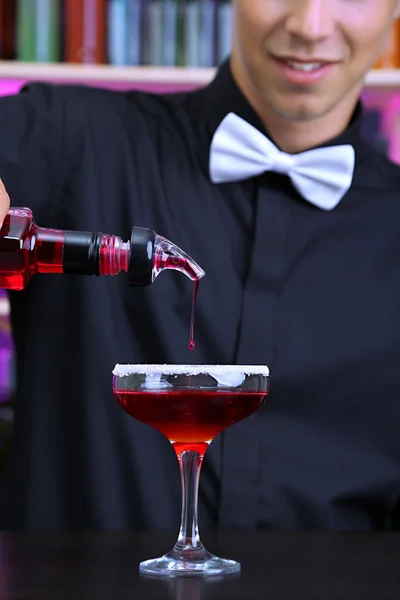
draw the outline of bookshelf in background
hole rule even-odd
[[[230,52],[233,20],[233,8],[230,0],[0,0],[0,59],[13,59],[30,62],[67,62],[89,64],[112,64],[122,66],[146,66],[169,67],[177,66],[196,67],[211,67],[220,64]],[[396,20],[376,68],[396,68],[400,66],[400,25]]]
[[[0,58],[27,61],[67,62],[89,64],[113,64],[123,66],[165,66],[210,67],[220,64],[230,52],[232,25],[232,5],[230,0],[0,0]]]

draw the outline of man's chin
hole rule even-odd
[[[295,98],[291,100],[286,99],[280,102],[278,101],[274,103],[273,108],[274,112],[281,118],[290,122],[309,122],[322,117],[329,111],[329,108],[322,106],[320,102],[312,102],[310,98],[304,99],[306,98],[301,99]]]

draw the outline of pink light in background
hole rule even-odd
[[[388,153],[391,160],[400,165],[400,94],[397,90],[383,90],[368,90],[363,93],[363,99],[365,107],[375,108],[381,111],[382,117],[382,122],[381,133],[388,141]]]
[[[0,96],[4,96],[13,94],[18,93],[22,86],[24,82],[22,81],[12,79],[10,80],[4,79],[6,80],[0,80]]]
[[[393,94],[392,98],[388,101],[383,112],[383,123],[382,127],[383,133],[389,140],[389,155],[391,159],[398,164],[400,164],[400,94]]]

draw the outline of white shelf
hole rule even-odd
[[[151,67],[122,67],[107,65],[86,65],[62,63],[29,63],[14,61],[0,61],[0,79],[44,80],[59,81],[93,82],[136,83],[158,83],[163,84],[199,86],[208,84],[215,74],[215,68]],[[400,89],[400,69],[372,70],[366,78],[366,87],[372,89]]]
[[[400,69],[378,69],[369,72],[366,79],[366,88],[375,89],[391,89],[393,90],[398,89],[400,92]]]
[[[153,67],[123,67],[108,65],[87,65],[63,63],[27,63],[15,61],[0,61],[0,79],[21,79],[38,80],[95,82],[138,83],[182,84],[191,85],[205,85],[211,80],[215,72],[214,68]]]

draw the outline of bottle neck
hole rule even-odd
[[[130,263],[131,247],[130,242],[124,242],[120,237],[106,234],[101,234],[99,258],[99,275],[117,275],[123,271],[128,272]]]
[[[122,241],[120,237],[101,233],[89,232],[55,230],[43,228],[36,226],[34,234],[35,238],[33,245],[31,240],[31,244],[35,257],[35,271],[39,273],[62,273],[92,275],[116,275],[122,271],[128,271],[130,255],[130,243]]]

